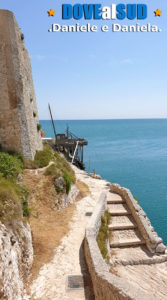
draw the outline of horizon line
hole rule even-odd
[[[90,119],[54,119],[54,121],[97,121],[112,120],[166,120],[167,118],[167,117],[159,118],[161,117],[157,118],[159,117],[155,117],[151,118],[111,118],[113,119],[108,118],[102,119],[104,118]],[[51,121],[51,119],[40,119],[39,117],[39,121]]]

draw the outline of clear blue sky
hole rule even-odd
[[[76,1],[79,3],[102,3],[103,6],[108,6],[112,3],[143,3],[148,4],[148,18],[140,23],[145,24],[149,23],[157,25],[162,29],[162,33],[114,33],[111,31],[107,33],[98,32],[96,33],[49,33],[48,30],[52,23],[67,24],[77,23],[72,21],[65,21],[61,20],[61,7],[62,3],[76,3],[71,0],[66,0],[61,2],[50,0],[45,1],[33,0],[26,1],[20,0],[1,0],[0,8],[12,10],[25,37],[26,48],[28,49],[31,59],[35,89],[37,98],[40,119],[49,119],[47,105],[50,101],[55,119],[71,119],[126,118],[160,118],[167,117],[167,8],[167,2],[163,0],[155,1],[134,1],[130,0],[120,1],[116,0],[112,2],[108,1]],[[52,8],[56,11],[55,17],[48,17],[47,11]],[[155,17],[153,11],[158,8],[162,11],[162,17]],[[103,24],[110,25],[119,21],[103,21]],[[132,25],[132,22],[125,20],[121,24]],[[99,21],[91,21],[92,24],[101,25]],[[79,23],[88,23],[88,20]]]

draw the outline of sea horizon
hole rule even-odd
[[[161,118],[160,117],[158,118],[154,117],[156,118],[152,117],[154,118],[106,118],[102,119],[100,118],[94,119],[96,118],[91,119],[93,118],[89,119],[52,119],[56,122],[57,121],[95,121],[93,120],[97,121],[110,120],[110,121],[115,120],[166,120],[167,118],[167,117]],[[51,119],[39,119],[39,121],[51,121]]]

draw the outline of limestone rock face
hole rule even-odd
[[[21,221],[13,227],[7,227],[0,222],[0,299],[7,300],[19,300],[23,299],[23,287],[29,274],[32,265],[33,259],[33,253],[31,233],[30,228],[28,224],[24,225]]]
[[[61,189],[63,189],[65,184],[63,177],[60,177],[56,179],[55,182],[55,186]]]
[[[68,206],[70,204],[74,202],[79,192],[75,184],[74,183],[71,187],[70,193],[67,195],[68,194],[63,194],[61,197],[61,207],[64,208]]]
[[[22,153],[27,158],[33,160],[36,150],[42,150],[41,132],[37,130],[37,125],[39,122],[34,89],[33,84],[30,60],[29,56],[24,44],[24,37],[21,33],[15,19],[13,13],[7,10],[0,10],[0,148],[8,151],[10,150]]]
[[[167,249],[165,245],[162,243],[158,244],[158,246],[156,248],[156,253],[165,253],[166,249]]]

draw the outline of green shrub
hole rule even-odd
[[[108,238],[108,226],[110,222],[110,215],[108,211],[107,210],[101,218],[101,224],[97,238],[97,242],[100,250],[103,257],[103,258],[108,260],[107,253],[108,253],[107,249],[107,245],[106,245]]]
[[[34,162],[37,167],[41,168],[47,166],[51,160],[53,160],[54,157],[52,149],[49,147],[45,147],[45,149],[41,151],[37,151],[35,157]]]
[[[63,156],[57,153],[57,152],[55,153],[54,154],[54,164],[53,164],[47,168],[44,174],[46,175],[44,176],[53,176],[55,180],[56,179],[61,176],[63,177],[65,182],[65,186],[66,194],[70,194],[69,193],[71,189],[71,184],[76,182],[75,174],[70,165]],[[59,193],[63,190],[57,190],[56,188],[57,193]]]
[[[28,202],[26,201],[24,201],[22,205],[23,215],[25,217],[29,217],[30,215],[30,210],[28,206]]]
[[[33,116],[35,119],[36,115],[36,112],[33,112]]]
[[[70,176],[66,173],[65,172],[64,177],[66,188],[66,194],[70,194],[69,193],[71,189],[71,180]]]
[[[18,195],[16,187],[16,184],[4,178],[0,177],[0,220],[5,223],[7,222],[11,222],[14,219],[20,219],[22,216],[22,209],[21,202]]]
[[[47,168],[44,174],[46,176],[54,176],[55,179],[61,176],[62,174],[61,170],[57,168],[55,164],[53,164]]]
[[[0,152],[0,173],[1,173],[3,177],[7,178],[16,179],[19,173],[21,173],[23,170],[23,164],[22,157],[19,155],[15,154],[13,155],[8,153]]]
[[[63,175],[68,174],[69,178],[70,176],[71,183],[75,183],[76,182],[75,173],[66,159],[61,155],[56,152],[55,153],[54,155],[55,159],[55,164],[58,169],[61,169]]]
[[[40,131],[42,127],[40,126],[42,125],[38,123],[37,126],[37,131],[39,132]]]
[[[24,35],[25,34],[21,33],[21,40],[24,40]]]
[[[56,189],[56,191],[58,194],[62,191],[60,187],[57,186]]]

